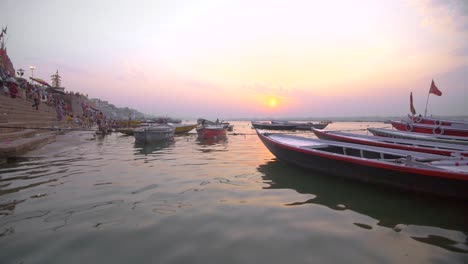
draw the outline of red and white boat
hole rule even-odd
[[[405,190],[464,199],[468,199],[468,162],[465,157],[450,157],[418,152],[370,146],[359,144],[323,140],[284,134],[276,134],[257,131],[258,136],[271,153],[282,161],[316,171],[321,172],[325,175],[334,175],[357,180],[365,182],[384,185]],[[313,178],[315,172],[309,174]]]
[[[468,121],[458,120],[453,120],[437,118],[430,117],[416,116],[408,115],[409,120],[410,120],[414,123],[426,124],[440,126],[449,126],[455,128],[467,128],[468,130]]]
[[[401,131],[405,131],[421,133],[439,135],[453,136],[462,137],[468,137],[468,128],[462,128],[453,126],[435,125],[420,123],[409,122],[403,121],[391,121],[392,126],[396,129]]]
[[[436,142],[452,144],[463,145],[468,145],[468,137],[445,136],[429,134],[410,132],[397,130],[393,129],[377,128],[366,128],[369,132],[376,136],[383,137],[395,138],[404,139],[408,139],[420,141]]]
[[[331,131],[312,129],[313,133],[320,139],[360,144],[381,147],[428,153],[447,156],[458,156],[460,155],[468,157],[468,146],[464,145],[451,144],[445,143],[424,141],[418,140],[404,139],[384,137],[364,135],[362,134],[349,133],[340,131]]]
[[[225,137],[227,133],[227,127],[221,124],[215,125],[217,124],[201,124],[197,126],[196,130],[199,138],[207,139],[208,138],[214,138]]]

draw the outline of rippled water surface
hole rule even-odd
[[[0,165],[0,263],[468,263],[468,212],[466,202],[447,200],[411,194],[319,174],[281,163],[265,148],[247,122],[233,122],[235,129],[224,141],[199,141],[194,133],[178,136],[171,142],[148,146],[136,145],[133,138],[116,133],[103,137],[96,137],[88,132],[74,132],[59,136],[58,141],[32,152],[23,158]],[[362,134],[367,126],[384,127],[383,123],[333,123],[327,128],[335,130],[355,130]],[[302,132],[298,134],[312,136],[309,132]]]

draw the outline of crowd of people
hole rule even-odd
[[[20,100],[26,100],[31,102],[32,110],[37,111],[40,109],[42,104],[55,108],[58,122],[64,120],[70,125],[86,128],[90,128],[96,125],[99,130],[109,129],[115,126],[116,122],[108,118],[101,112],[89,105],[84,95],[78,93],[57,91],[53,88],[33,83],[23,78],[10,76],[3,71],[0,66],[0,93],[5,96]],[[75,111],[82,113],[77,114],[73,112],[72,101],[76,101],[80,102],[81,108],[82,111]]]

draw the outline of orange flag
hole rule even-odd
[[[442,94],[442,92],[438,89],[433,80],[432,81],[431,86],[429,92],[430,93],[432,93],[438,96],[441,96]]]

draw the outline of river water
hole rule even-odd
[[[146,146],[136,145],[133,138],[117,133],[98,138],[89,132],[72,132],[59,136],[57,141],[32,152],[23,157],[0,165],[0,263],[352,263],[468,263],[468,212],[466,202],[448,200],[412,194],[320,174],[281,163],[265,148],[247,122],[233,122],[235,129],[224,141],[199,141],[194,132],[178,137],[168,143]],[[354,122],[336,122],[326,129],[339,130],[353,130],[361,134],[367,126],[386,127],[384,123]],[[312,136],[310,132],[299,132],[307,136]]]

